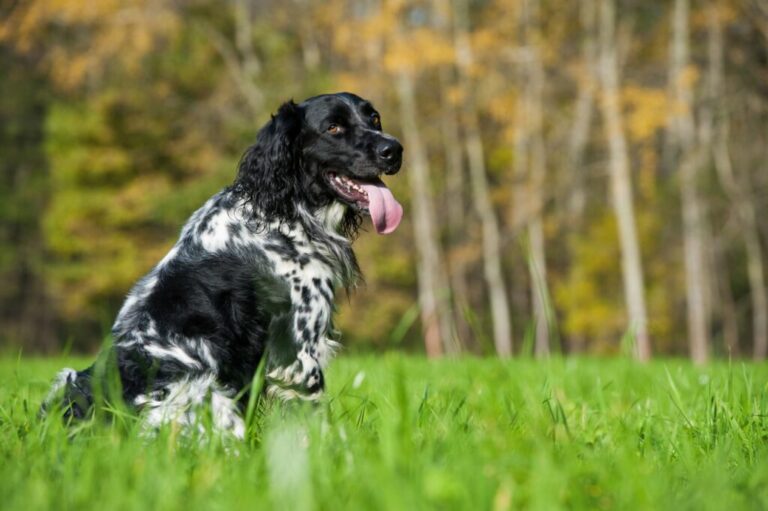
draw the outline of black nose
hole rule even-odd
[[[385,140],[379,144],[376,150],[380,160],[390,165],[394,165],[402,159],[403,155],[403,148],[397,140]]]

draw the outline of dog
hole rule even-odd
[[[210,406],[213,428],[242,438],[246,432],[242,414],[252,380],[263,359],[266,394],[282,399],[318,400],[325,387],[323,370],[339,344],[332,322],[335,289],[353,287],[361,275],[351,245],[366,214],[378,234],[389,234],[397,228],[404,214],[401,206],[379,177],[398,173],[402,163],[403,147],[396,138],[383,132],[380,115],[369,101],[348,92],[316,96],[299,103],[285,102],[258,133],[255,142],[242,156],[234,183],[213,196],[188,219],[171,251],[128,293],[111,330],[112,343],[100,353],[107,364],[95,364],[82,371],[66,368],[57,375],[43,409],[58,403],[67,419],[86,418],[93,410],[95,389],[106,389],[104,366],[119,376],[121,398],[152,429],[171,422],[187,427],[198,425],[201,407]]]

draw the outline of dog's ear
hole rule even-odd
[[[299,106],[291,100],[282,105],[267,124],[259,131],[255,144],[246,151],[240,161],[237,177],[234,186],[235,191],[244,196],[254,209],[260,211],[268,218],[276,218],[288,220],[294,219],[296,215],[296,202],[301,191],[300,180],[301,152],[298,141],[302,129],[303,114]]]

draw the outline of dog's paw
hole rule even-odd
[[[288,366],[270,368],[266,376],[267,388],[267,395],[279,398],[283,400],[298,399],[314,401],[322,395],[324,388],[324,379],[321,367],[317,361],[304,353],[300,353],[298,358]]]

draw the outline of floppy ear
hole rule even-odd
[[[301,191],[299,174],[301,153],[298,142],[302,124],[302,113],[299,107],[291,100],[281,106],[278,111],[264,127],[259,131],[255,144],[248,149],[240,160],[238,174],[234,184],[234,190],[245,197],[255,210],[259,210],[267,219],[276,218],[291,220],[296,217],[296,202]]]

